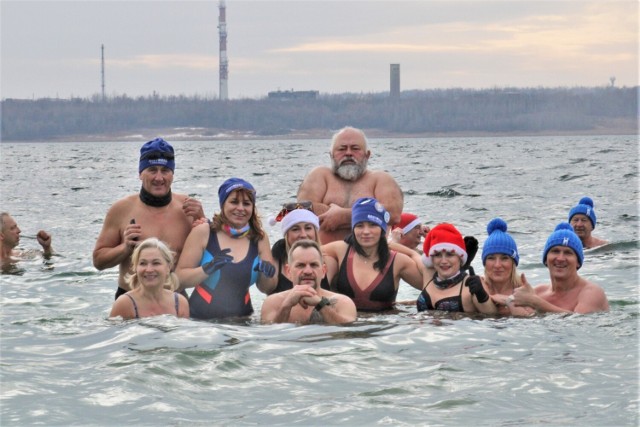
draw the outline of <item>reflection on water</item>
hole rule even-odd
[[[105,214],[113,201],[140,189],[136,173],[139,144],[3,144],[2,209],[11,212],[27,236],[42,228],[52,232],[56,255],[47,261],[38,256],[2,268],[1,281],[1,425],[452,425],[545,425],[638,425],[638,277],[639,269],[637,157],[635,137],[587,137],[415,139],[372,140],[371,167],[391,171],[404,189],[406,210],[416,213],[432,227],[439,222],[452,222],[466,235],[474,235],[483,243],[489,218],[503,216],[516,239],[521,253],[520,268],[534,284],[549,280],[539,258],[547,236],[583,194],[594,198],[599,221],[596,234],[612,243],[586,252],[582,275],[603,286],[609,298],[612,311],[588,316],[552,315],[521,319],[445,313],[418,313],[410,302],[386,314],[362,314],[356,323],[348,326],[261,324],[257,314],[249,318],[224,321],[195,321],[164,316],[136,321],[107,320],[117,283],[117,269],[98,272],[91,265],[91,253]],[[328,141],[246,141],[238,142],[175,142],[177,167],[173,190],[200,199],[210,217],[217,208],[217,185],[230,176],[244,176],[258,188],[258,208],[264,219],[278,211],[284,201],[293,200],[302,176],[326,156]],[[414,302],[418,291],[402,283],[397,299]],[[26,170],[47,170],[48,179],[32,183]],[[252,299],[258,313],[264,296],[252,288]],[[271,242],[279,238],[280,227],[267,228]],[[37,247],[34,239],[24,240],[25,250]],[[256,171],[237,168],[246,165],[261,165]],[[480,255],[473,264],[481,274]],[[28,187],[28,192],[6,191]]]

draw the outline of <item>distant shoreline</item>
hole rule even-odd
[[[169,141],[218,141],[241,140],[253,141],[258,140],[283,140],[316,139],[330,140],[335,130],[325,129],[302,130],[298,131],[294,130],[287,134],[271,135],[261,135],[250,132],[202,128],[190,128],[181,127],[173,128],[142,129],[135,131],[101,134],[81,134],[61,136],[48,139],[26,140],[3,140],[2,142],[10,143],[29,142],[144,142],[159,136]],[[536,132],[515,131],[507,132],[437,132],[405,133],[390,132],[377,129],[363,129],[369,139],[411,138],[459,138],[474,137],[478,138],[528,136],[532,137],[541,136],[573,136],[622,135],[633,135],[638,136],[640,133],[637,127],[637,121],[626,123],[619,127],[601,127],[596,129],[582,130],[548,130]]]

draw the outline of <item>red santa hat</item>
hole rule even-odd
[[[461,263],[463,266],[466,262],[468,257],[464,240],[461,234],[452,224],[442,223],[430,230],[425,239],[423,246],[423,252],[422,260],[426,267],[433,267],[431,256],[440,251],[446,251],[453,252],[460,256],[462,260]]]
[[[414,228],[419,225],[423,222],[415,215],[411,213],[405,212],[401,214],[401,220],[398,224],[394,226],[394,229],[401,228],[402,234],[406,234]]]

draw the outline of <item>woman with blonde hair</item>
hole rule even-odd
[[[519,252],[515,241],[507,232],[507,223],[502,219],[498,217],[491,220],[487,226],[487,232],[489,236],[484,243],[482,253],[482,262],[485,268],[484,272],[483,283],[489,294],[496,305],[499,314],[504,315],[527,316],[533,314],[533,310],[527,307],[517,307],[512,303],[514,290],[522,286],[522,281],[517,269],[519,262]]]
[[[178,277],[171,270],[174,260],[174,255],[165,243],[156,238],[148,238],[135,247],[132,256],[130,273],[124,278],[132,289],[119,297],[113,304],[110,317],[121,317],[126,320],[168,314],[174,315],[185,318],[189,318],[189,305],[186,298],[175,291],[180,287]]]

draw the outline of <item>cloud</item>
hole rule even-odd
[[[216,70],[218,67],[218,58],[212,55],[192,54],[144,54],[126,58],[110,58],[108,62],[110,67],[115,68],[139,68],[141,67],[151,69],[180,69],[203,70]],[[96,63],[96,59],[91,62]]]
[[[270,53],[287,54],[350,53],[379,53],[385,55],[389,53],[440,53],[445,54],[482,53],[494,56],[504,54],[520,56],[525,54],[544,60],[574,59],[603,61],[606,57],[612,60],[631,60],[633,55],[629,45],[637,42],[637,15],[630,14],[628,5],[608,4],[592,4],[584,8],[578,8],[571,14],[555,15],[551,14],[529,15],[506,22],[497,17],[492,22],[455,21],[446,23],[399,27],[385,33],[345,37],[339,39],[329,38],[272,49]],[[620,50],[620,44],[627,46],[622,52],[612,53]]]

